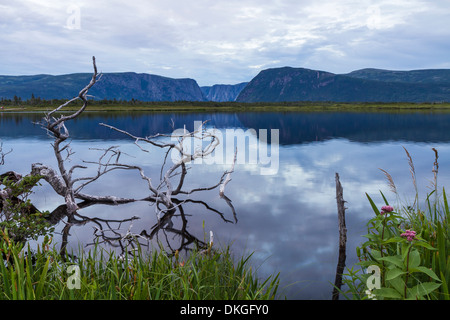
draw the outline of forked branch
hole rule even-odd
[[[66,169],[62,152],[67,151],[70,157],[71,152],[69,143],[62,145],[69,137],[69,132],[64,122],[77,118],[86,108],[88,104],[87,95],[89,90],[97,81],[98,74],[96,64],[95,57],[92,57],[94,72],[92,77],[90,83],[79,92],[78,96],[66,102],[44,116],[44,127],[50,135],[52,135],[54,139],[53,146],[54,154],[58,164],[59,173],[62,179],[58,184],[59,186],[58,190],[63,191],[65,200],[69,214],[75,212],[78,208],[75,199],[75,195],[73,189],[73,183],[72,178],[73,168],[69,170]],[[78,99],[83,100],[83,105],[75,112],[69,115],[62,115],[58,118],[53,116],[55,113],[60,111],[69,104]],[[53,175],[52,182],[57,178]]]

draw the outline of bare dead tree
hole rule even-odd
[[[68,167],[67,164],[73,154],[70,144],[70,136],[67,123],[77,118],[85,111],[88,104],[88,92],[101,78],[97,70],[95,57],[93,57],[93,67],[94,71],[90,83],[79,92],[78,96],[71,99],[45,115],[40,124],[53,140],[52,147],[57,163],[57,170],[49,166],[39,163],[32,163],[30,175],[38,176],[45,180],[57,194],[64,198],[65,203],[53,211],[49,219],[55,223],[67,217],[63,231],[62,253],[67,245],[67,237],[72,226],[93,223],[95,227],[94,235],[111,244],[115,242],[124,249],[130,244],[131,239],[152,239],[159,231],[170,232],[181,236],[181,244],[202,242],[187,232],[187,220],[183,208],[183,203],[195,203],[203,206],[207,209],[220,215],[224,221],[229,222],[220,211],[210,207],[206,202],[192,198],[194,194],[219,188],[219,196],[224,199],[232,211],[236,222],[236,213],[231,201],[225,194],[225,188],[231,179],[236,159],[236,152],[231,169],[224,172],[215,184],[203,187],[190,189],[185,186],[186,177],[188,173],[188,165],[197,159],[206,157],[212,154],[220,142],[219,138],[211,131],[206,130],[206,122],[192,132],[185,130],[170,135],[158,133],[151,136],[139,137],[125,130],[106,124],[101,125],[131,138],[142,152],[151,153],[148,147],[161,149],[165,150],[165,156],[162,162],[158,181],[154,181],[147,174],[142,167],[121,162],[123,153],[116,145],[103,149],[94,149],[102,153],[97,161],[88,161]],[[153,203],[157,214],[157,223],[152,227],[149,235],[145,229],[140,232],[132,235],[130,229],[125,235],[111,227],[110,220],[91,218],[80,215],[79,210],[94,204],[106,204],[117,205],[136,201],[147,201]],[[94,195],[84,193],[85,187],[97,181],[103,176],[115,170],[130,170],[138,172],[140,176],[146,183],[149,194],[143,198],[126,198],[109,195]],[[185,148],[185,143],[190,139],[198,139],[202,142],[207,141],[207,145],[192,151]],[[67,105],[78,100],[82,100],[82,106],[73,113],[61,113]],[[75,176],[75,172],[82,172],[82,169],[97,168],[95,173],[88,176]],[[183,227],[178,230],[174,228],[171,220],[175,217],[181,217],[183,221]],[[179,156],[169,164],[169,155],[172,151]],[[130,220],[119,220],[113,221],[119,224],[138,218],[134,217]],[[170,137],[172,142],[164,142]],[[20,180],[19,176],[16,181]]]

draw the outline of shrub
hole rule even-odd
[[[29,198],[32,193],[32,188],[39,185],[40,176],[25,176],[17,181],[11,180],[7,174],[0,183],[4,186],[4,190],[8,190],[9,196],[0,203],[0,229],[4,231],[7,229],[9,237],[16,242],[24,242],[30,239],[37,240],[39,236],[51,234],[54,229],[46,219],[50,212],[41,212],[33,206]]]

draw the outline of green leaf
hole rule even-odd
[[[39,300],[40,299],[42,298],[42,294],[45,283],[46,276],[49,268],[50,258],[51,257],[48,257],[40,277],[38,285],[36,291],[36,296]]]
[[[371,205],[373,210],[377,216],[381,213],[380,212],[379,210],[373,201],[367,193],[365,193]]]
[[[400,277],[398,277],[389,281],[389,285],[396,289],[399,292],[404,292],[404,288],[405,284],[404,279]]]
[[[382,197],[385,202],[386,205],[390,205],[389,204],[382,191],[380,189],[380,193]]]
[[[32,271],[31,266],[32,262],[31,261],[30,255],[29,254],[25,260],[25,271],[27,279],[27,283],[26,287],[27,291],[27,297],[28,299],[32,298],[33,300],[36,298],[35,295],[31,278]],[[29,244],[28,246],[28,250],[30,250]]]
[[[421,272],[426,274],[430,277],[440,282],[441,280],[433,271],[428,268],[421,266],[417,266],[419,267],[411,268],[410,271],[413,272]]]
[[[437,250],[437,248],[435,248],[428,243],[426,242],[420,241],[416,241],[414,245],[419,246],[426,248],[430,250]]]
[[[402,242],[403,238],[397,236],[395,237],[389,238],[389,239],[382,242],[382,244],[394,243],[401,242]]]
[[[400,268],[404,268],[403,261],[400,257],[401,256],[387,256],[377,259],[380,260],[385,261],[391,263]]]
[[[400,299],[402,298],[401,294],[394,289],[392,288],[382,288],[374,290],[374,292],[375,296],[380,297],[396,299]]]
[[[378,236],[380,235],[372,234],[367,234],[362,237],[365,237],[373,241],[378,241],[380,237]]]
[[[386,274],[386,280],[389,281],[394,279],[406,273],[407,272],[405,272],[398,268],[394,268],[392,269],[387,271]]]
[[[408,253],[410,249],[411,246],[412,248],[412,243],[409,242],[405,240],[404,241],[401,245],[402,259],[406,261],[406,258]]]
[[[450,212],[447,198],[445,190],[445,188],[443,188],[443,194],[444,206],[447,218],[450,220]]]
[[[5,297],[10,298],[12,294],[11,289],[11,285],[9,281],[10,279],[8,272],[8,270],[3,262],[3,260],[1,264],[0,262],[0,271],[3,277],[3,287],[2,285],[3,293],[7,296]],[[4,248],[6,248],[6,244],[4,244]]]
[[[405,264],[405,265],[409,269],[415,268],[419,266],[420,264],[421,259],[420,258],[420,253],[416,250],[411,250],[411,251],[409,254],[409,259],[407,258],[404,260]],[[408,265],[406,265],[407,264],[408,262]]]
[[[375,222],[375,226],[374,224],[373,229],[377,230],[379,232],[380,232],[382,231],[378,229],[381,229],[382,228],[382,224],[384,219],[376,219]]]
[[[414,299],[422,297],[429,294],[437,289],[442,285],[434,282],[425,282],[419,284],[408,290],[407,299]]]
[[[378,250],[373,249],[370,253],[373,258],[377,260],[381,257],[381,252]]]
[[[448,254],[446,253],[445,236],[443,227],[440,221],[438,221],[437,224],[437,238],[439,253],[439,265],[440,271],[442,271],[446,270],[446,257]]]
[[[446,300],[450,300],[449,288],[448,288],[446,279],[445,278],[442,272],[442,270],[440,273],[442,281],[442,291]]]

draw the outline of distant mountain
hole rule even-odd
[[[422,83],[432,83],[436,84],[443,83],[450,84],[450,69],[425,69],[421,70],[401,71],[395,71],[379,69],[369,68],[357,70],[345,75],[361,79],[374,80],[388,82]]]
[[[230,85],[218,84],[211,86],[202,86],[201,89],[204,96],[207,101],[224,102],[235,101],[239,94],[248,83],[249,82],[244,82],[234,85]]]
[[[143,101],[203,101],[204,99],[200,88],[195,80],[191,79],[175,79],[154,75],[128,72],[126,73],[104,73],[101,78],[89,92],[95,99],[107,99],[128,100],[135,99]],[[81,89],[88,84],[93,74],[85,73],[76,73],[78,74],[59,75],[55,76],[51,75],[19,76],[0,76],[0,97],[5,98],[12,99],[15,95],[24,99],[30,98],[32,94],[43,99],[67,99],[76,96]]]
[[[450,102],[450,69],[437,69],[402,71],[396,71],[377,69],[363,69],[344,74],[336,74],[324,71],[301,68],[284,67],[263,70],[249,82],[245,82],[234,85],[224,85],[220,84],[200,88],[194,79],[176,79],[149,74],[128,72],[122,73],[105,73],[100,80],[89,92],[94,99],[156,101],[213,101],[222,102],[226,101],[249,102],[318,101],[356,102]],[[0,98],[12,99],[16,96],[26,100],[32,96],[44,99],[68,99],[74,97],[90,81],[92,73],[76,73],[63,75],[0,76]]]
[[[446,81],[448,74],[442,70],[426,70],[407,73],[399,73],[373,69],[365,69],[344,75],[335,74],[328,72],[301,68],[283,67],[263,70],[243,89],[236,100],[240,102],[271,102],[294,101],[325,101],[348,102],[437,102],[450,101],[450,81]]]

